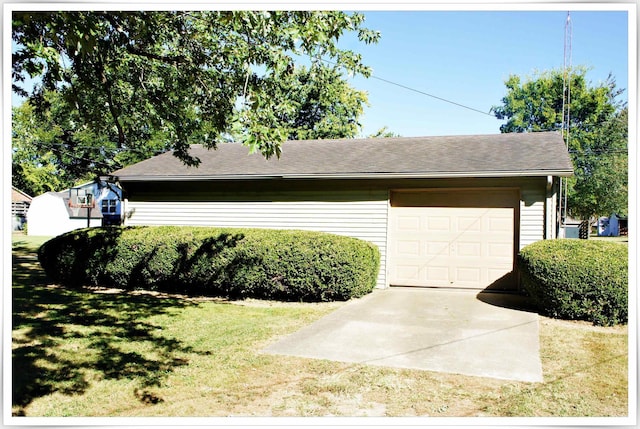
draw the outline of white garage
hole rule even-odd
[[[444,190],[439,189],[392,192],[389,213],[388,243],[389,261],[389,281],[391,285],[485,289],[514,289],[518,283],[514,279],[515,256],[518,246],[517,222],[518,218],[519,194],[517,190],[505,189]]]

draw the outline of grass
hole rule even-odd
[[[597,240],[611,242],[620,243],[628,245],[629,239],[629,237],[627,236],[609,237],[593,235],[590,235],[589,239],[592,240]]]
[[[299,304],[247,300],[240,302],[107,290],[69,290],[48,282],[32,253],[43,240],[14,235],[13,269],[12,412],[14,416],[433,416],[626,416],[628,412],[627,391],[627,327],[597,328],[586,323],[566,322],[541,318],[540,333],[544,383],[526,383],[423,371],[380,367],[262,354],[261,349],[281,336],[291,333],[339,307],[341,303]]]

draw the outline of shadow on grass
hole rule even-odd
[[[12,371],[12,402],[14,415],[26,415],[25,408],[35,399],[57,392],[67,395],[79,395],[85,393],[94,379],[133,379],[136,386],[133,393],[142,403],[152,404],[163,401],[155,395],[148,389],[160,385],[171,371],[188,363],[184,355],[196,351],[177,340],[163,335],[161,327],[148,321],[152,316],[179,312],[182,308],[198,304],[185,300],[127,293],[97,293],[85,290],[68,289],[50,284],[33,253],[18,246],[13,252]]]

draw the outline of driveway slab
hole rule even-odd
[[[539,350],[538,314],[526,310],[524,297],[513,295],[462,290],[394,287],[383,290],[377,290],[362,298],[349,302],[325,317],[267,347],[265,353],[385,366],[407,368],[540,383],[543,379]]]

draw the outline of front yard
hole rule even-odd
[[[628,349],[627,327],[597,328],[589,324],[541,318],[540,330],[544,383],[526,383],[432,372],[379,367],[261,354],[261,348],[336,309],[341,303],[304,304],[257,301],[229,301],[110,290],[70,290],[48,283],[33,253],[41,241],[15,235],[13,256],[12,409],[13,416],[328,416],[525,416],[628,416]]]

